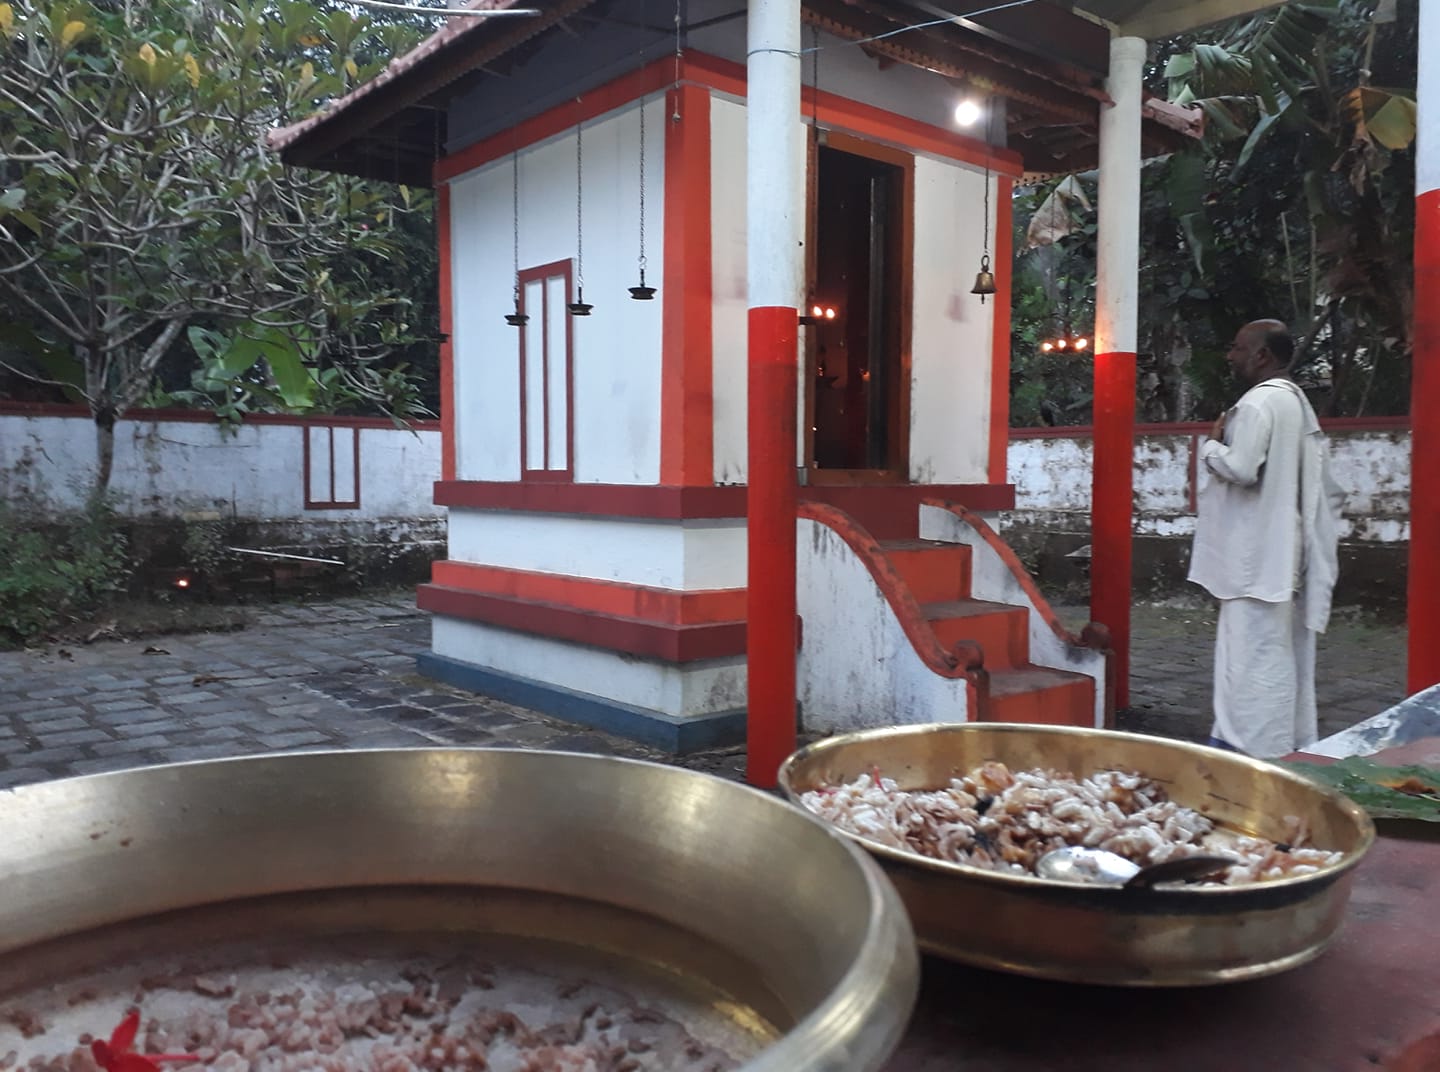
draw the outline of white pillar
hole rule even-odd
[[[1133,352],[1137,346],[1139,227],[1143,69],[1147,48],[1144,39],[1124,37],[1111,40],[1109,76],[1105,88],[1115,104],[1101,108],[1099,126],[1099,172],[1095,352]]]
[[[747,110],[747,266],[749,307],[799,307],[804,279],[804,225],[805,149],[800,113],[801,59],[800,0],[753,0],[748,9]]]
[[[1133,460],[1135,407],[1142,97],[1146,41],[1131,37],[1111,40],[1109,76],[1105,87],[1114,104],[1100,110],[1099,173],[1093,439],[1091,618],[1109,628],[1114,671],[1116,707],[1128,706],[1130,612],[1132,573]]]

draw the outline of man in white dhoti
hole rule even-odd
[[[1287,375],[1294,344],[1282,322],[1264,319],[1241,327],[1226,360],[1249,389],[1235,406],[1219,418],[1199,454],[1202,472],[1189,578],[1220,600],[1215,657],[1212,742],[1258,757],[1278,757],[1315,742],[1317,729],[1314,677],[1316,636],[1326,628],[1337,571],[1338,524],[1342,493],[1331,477],[1327,444],[1309,401]]]

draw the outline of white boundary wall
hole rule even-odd
[[[132,518],[224,519],[335,522],[405,519],[429,523],[444,517],[444,508],[433,505],[433,483],[440,475],[440,431],[431,424],[411,431],[373,422],[319,419],[245,422],[232,431],[213,420],[140,417],[117,423],[111,489],[118,512]],[[88,415],[0,414],[0,502],[52,516],[82,507],[95,473],[96,431]],[[307,482],[306,440],[310,444]]]
[[[1391,544],[1406,542],[1409,533],[1410,435],[1404,428],[1355,430],[1334,428],[1328,430],[1334,476],[1346,493],[1342,539],[1360,543]],[[1013,437],[1009,443],[1008,480],[1016,486],[1016,508],[1003,516],[1007,524],[1024,525],[1036,530],[1082,531],[1088,528],[1092,438],[1083,433],[1072,436]],[[1206,479],[1203,466],[1192,465],[1194,445],[1206,435],[1185,428],[1174,433],[1145,432],[1136,437],[1134,533],[1147,536],[1190,537],[1194,531],[1193,485]]]

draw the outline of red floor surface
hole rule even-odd
[[[1440,831],[1425,825],[1414,838],[1386,830],[1358,871],[1347,922],[1335,945],[1316,961],[1283,975],[1231,986],[1161,991],[1101,988],[1048,983],[927,960],[919,1005],[908,1034],[885,1072],[1003,1072],[1057,1069],[1078,1072],[1223,1072],[1252,1069],[1267,1072],[1343,1072],[1384,1069],[1388,1072],[1440,1072]]]

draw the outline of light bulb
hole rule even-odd
[[[982,111],[980,105],[973,100],[966,98],[957,105],[954,115],[955,121],[959,126],[973,126],[981,117]]]
[[[1054,347],[1049,341],[1041,343],[1041,351],[1048,353],[1053,351]]]
[[[1056,347],[1061,350],[1066,349],[1067,345],[1066,339],[1061,338],[1056,342]]]
[[[823,312],[822,307],[816,305],[812,307],[812,315],[818,318],[822,316]]]
[[[1085,350],[1088,346],[1088,338],[1081,337],[1075,341],[1074,348],[1077,350]]]
[[[833,320],[836,316],[835,308],[831,307],[826,309],[824,315],[827,320]]]

